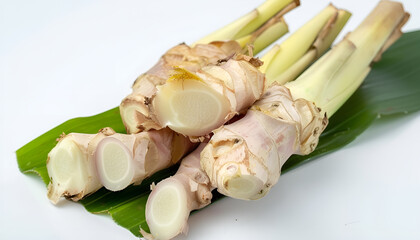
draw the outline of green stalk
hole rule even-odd
[[[381,1],[378,5],[360,25],[352,32],[345,37],[340,43],[313,65],[295,81],[285,85],[291,90],[294,99],[302,98],[312,101],[326,113],[328,117],[332,116],[338,109],[352,94],[360,85],[369,72],[371,64],[375,59],[379,59],[382,52],[394,42],[401,32],[400,28],[407,20],[409,16],[404,10],[400,3],[388,1]]]
[[[296,7],[300,4],[298,0],[266,0],[262,5],[245,15],[231,23],[201,39],[194,43],[195,45],[200,43],[205,44],[214,41],[232,40],[236,40],[251,34],[272,18],[279,18],[286,13]]]
[[[322,11],[293,34],[280,45],[277,45],[264,56],[260,59],[267,64],[262,65],[261,71],[265,72],[268,80],[269,84],[275,82],[283,84],[294,79],[309,66],[312,62],[318,58],[328,49],[348,20],[352,14],[344,10],[339,10],[330,4]]]
[[[236,40],[241,46],[242,48],[246,48],[247,44],[253,44],[253,54],[257,54],[278,39],[284,35],[288,32],[288,27],[285,21],[281,17],[280,21],[273,24],[267,28],[260,28],[264,31],[257,31],[253,33],[243,37]]]
[[[272,78],[272,82],[276,82],[282,84],[286,83],[295,79],[313,62],[323,54],[330,46],[344,26],[347,22],[351,14],[348,12],[343,10],[339,10],[338,15],[334,24],[327,24],[318,36],[310,50],[298,60],[290,67],[282,73],[273,79]]]
[[[253,32],[274,16],[279,17],[283,15],[289,11],[300,5],[300,0],[267,0],[267,1],[254,10],[258,11],[258,15],[256,18],[243,28],[239,30],[235,36],[235,39],[245,36]]]
[[[337,18],[335,20],[332,24],[327,24],[323,30],[313,44],[318,51],[318,56],[322,55],[322,54],[328,50],[349,19],[351,17],[351,13],[345,10],[340,9],[338,12]]]
[[[319,32],[323,29],[325,25],[331,18],[335,18],[337,13],[337,9],[331,5],[322,10],[321,12],[299,29],[291,36],[282,43],[280,52],[277,54],[275,59],[271,63],[272,67],[266,66],[265,72],[268,78],[272,79],[287,69],[295,62],[306,53],[319,34]]]

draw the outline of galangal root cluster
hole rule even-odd
[[[154,185],[146,205],[146,218],[151,234],[142,231],[142,235],[149,239],[170,239],[187,230],[187,220],[191,211],[210,204],[214,189],[227,196],[247,200],[255,200],[265,196],[278,181],[282,166],[292,154],[307,155],[316,148],[321,134],[327,126],[328,120],[360,86],[370,70],[372,62],[379,60],[382,53],[402,34],[400,30],[409,17],[399,2],[381,1],[365,20],[339,43],[308,68],[308,66],[327,50],[350,16],[347,11],[336,9],[331,4],[282,44],[277,46],[263,57],[264,63],[250,54],[244,55],[243,43],[255,38],[247,34],[205,44],[197,44],[191,47],[185,44],[177,45],[162,56],[157,64],[135,81],[132,93],[123,100],[120,106],[120,113],[128,134],[117,133],[109,128],[102,129],[96,134],[71,133],[60,138],[57,145],[48,155],[47,168],[51,181],[48,188],[48,196],[54,204],[63,196],[75,201],[104,187],[112,191],[119,191],[132,184],[138,184],[147,177],[160,170],[180,162],[180,167],[176,174]],[[274,0],[270,0],[260,10],[271,12],[268,16],[277,16],[273,24],[285,24],[281,15],[299,5],[298,1],[286,0],[276,7],[288,6],[283,12],[270,10]],[[232,26],[244,27],[248,17],[264,24],[270,17],[251,14]],[[214,36],[225,36],[222,30]],[[259,28],[252,25],[253,32]]]

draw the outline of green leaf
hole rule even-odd
[[[340,148],[351,142],[374,122],[379,116],[394,115],[401,115],[420,110],[420,87],[418,62],[420,62],[420,31],[415,31],[403,35],[383,56],[382,60],[374,65],[373,69],[361,87],[331,119],[328,127],[321,137],[317,149],[311,154],[307,156],[294,156],[288,160],[282,169],[283,173],[302,164]],[[138,186],[132,186],[120,192],[112,192],[102,189],[80,201],[90,213],[109,213],[116,223],[129,230],[135,235],[139,237],[139,226],[148,231],[145,219],[145,205],[149,191],[150,183],[172,175],[176,170],[176,166],[156,174]],[[108,111],[91,117],[77,118],[67,121],[25,145],[16,152],[19,168],[24,173],[30,173],[34,172],[40,175],[45,183],[48,183],[49,179],[46,169],[46,161],[48,152],[55,146],[56,140],[61,133],[77,132],[88,133],[95,133],[101,128],[108,126],[119,132],[126,132],[121,121],[117,107]],[[215,193],[214,200],[219,199],[220,195]]]

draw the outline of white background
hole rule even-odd
[[[136,77],[153,65],[168,48],[183,41],[190,43],[256,7],[263,0],[212,0],[190,1],[185,0],[123,1],[76,0],[70,1],[44,0],[17,0],[9,1],[1,0],[0,5],[0,104],[1,108],[0,127],[0,239],[136,239],[129,231],[116,225],[109,216],[88,214],[79,203],[65,202],[55,207],[46,198],[46,188],[39,178],[19,173],[14,152],[29,141],[70,118],[93,115],[117,106],[122,98],[129,93],[131,84]],[[420,239],[420,159],[419,154],[420,114],[416,113],[395,119],[377,122],[359,138],[343,149],[298,168],[284,175],[266,198],[252,202],[224,199],[193,215],[190,219],[189,239]],[[285,16],[291,31],[295,30],[329,3],[323,0],[302,0],[302,6]],[[333,3],[352,12],[353,16],[339,38],[358,24],[378,2],[365,0],[337,0]],[[420,29],[420,2],[416,0],[404,0],[405,7],[413,15],[404,30]]]

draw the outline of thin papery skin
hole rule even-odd
[[[98,134],[91,134],[71,133],[67,135],[63,134],[58,140],[57,145],[49,152],[47,160],[47,168],[50,179],[47,195],[51,202],[56,204],[62,196],[72,200],[77,201],[89,194],[96,191],[102,187],[102,185],[99,180],[94,159],[94,154],[96,147],[100,140],[116,132],[110,128],[105,128],[100,130]],[[64,152],[68,154],[68,158],[59,153]]]
[[[151,234],[146,233],[145,231],[141,230],[142,235],[148,239],[171,239],[181,233],[186,233],[188,229],[187,222],[190,212],[194,210],[202,208],[210,204],[212,197],[212,192],[213,188],[210,183],[210,180],[200,166],[200,154],[206,143],[201,143],[198,148],[183,159],[177,172],[174,176],[168,178],[160,182],[156,186],[152,186],[152,191],[148,199],[146,206],[146,220],[151,231]],[[154,214],[162,214],[162,212],[155,212],[164,207],[171,202],[175,202],[179,204],[172,209],[169,209],[164,213],[169,215],[163,223],[156,220],[162,217]],[[165,194],[164,191],[176,191],[176,199],[162,198]]]
[[[321,115],[320,110],[314,104],[303,99],[293,100],[289,90],[283,86],[272,85],[265,93],[261,99],[255,103],[243,118],[231,124],[223,126],[215,131],[209,143],[203,150],[201,154],[201,166],[209,177],[213,187],[217,188],[219,192],[230,197],[248,200],[254,200],[263,197],[279,179],[282,165],[293,154],[308,154],[316,147],[320,133],[324,130],[328,122],[326,115]],[[244,184],[248,184],[246,193],[240,188]]]
[[[253,64],[251,60],[247,61],[241,60],[229,60],[224,64],[219,67],[224,70],[231,76],[232,82],[231,86],[227,85],[228,88],[231,88],[235,95],[235,100],[231,102],[231,108],[232,112],[242,112],[254,103],[258,99],[260,98],[263,92],[265,85],[265,76],[256,68],[259,67],[259,63]]]
[[[56,147],[52,149],[49,155],[47,163],[47,168],[51,181],[48,188],[48,197],[55,204],[63,196],[74,201],[78,201],[85,196],[98,190],[104,186],[113,191],[121,190],[131,184],[139,184],[145,179],[158,171],[173,165],[182,159],[183,156],[191,151],[195,145],[186,138],[168,129],[155,130],[136,134],[122,134],[116,133],[110,128],[105,128],[100,130],[98,134],[85,134],[71,133],[61,137]],[[101,156],[97,151],[103,151],[105,143],[110,141],[110,140],[129,151],[129,164],[132,172],[119,182],[110,184],[104,180],[105,175],[98,167]],[[62,157],[56,153],[70,148],[70,157]],[[56,168],[61,170],[63,166],[69,166],[71,171],[57,172]]]
[[[159,129],[163,128],[157,121],[154,115],[150,113],[149,104],[157,91],[156,87],[165,83],[172,73],[173,67],[183,68],[189,71],[195,71],[209,64],[216,64],[220,59],[224,59],[242,50],[240,46],[236,41],[228,41],[226,42],[213,42],[209,44],[198,44],[193,47],[184,44],[180,44],[172,48],[163,55],[158,62],[148,71],[137,78],[132,87],[133,91],[130,95],[123,99],[120,105],[120,111],[122,119],[128,133],[137,133],[144,130],[155,129]]]

